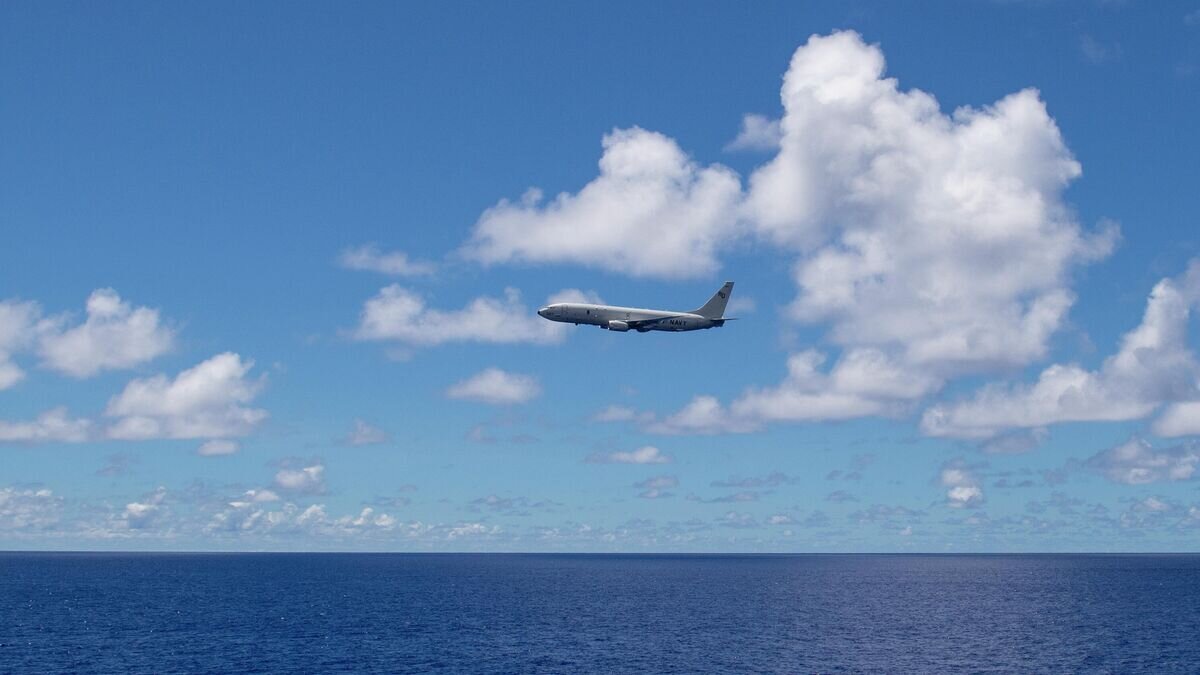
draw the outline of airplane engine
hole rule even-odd
[[[629,326],[626,322],[617,320],[612,320],[608,322],[608,329],[613,331],[624,332],[629,330]]]

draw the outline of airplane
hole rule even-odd
[[[727,281],[702,307],[689,312],[678,312],[581,303],[555,303],[539,309],[537,315],[552,321],[568,323],[596,325],[603,329],[621,332],[635,330],[639,332],[658,331],[680,332],[721,327],[728,321],[735,319],[722,316],[735,282]]]

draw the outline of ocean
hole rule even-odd
[[[0,553],[0,672],[195,673],[199,672],[708,673],[909,672],[1200,673],[1200,555],[725,555]]]

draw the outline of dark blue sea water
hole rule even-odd
[[[343,671],[553,673],[592,672],[1088,672],[1200,672],[1200,555],[899,556],[895,555],[765,556],[287,554],[93,554],[0,553],[0,672],[339,672]]]

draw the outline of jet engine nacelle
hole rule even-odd
[[[624,332],[629,330],[629,326],[627,322],[616,320],[612,320],[608,322],[608,329],[615,331]]]

